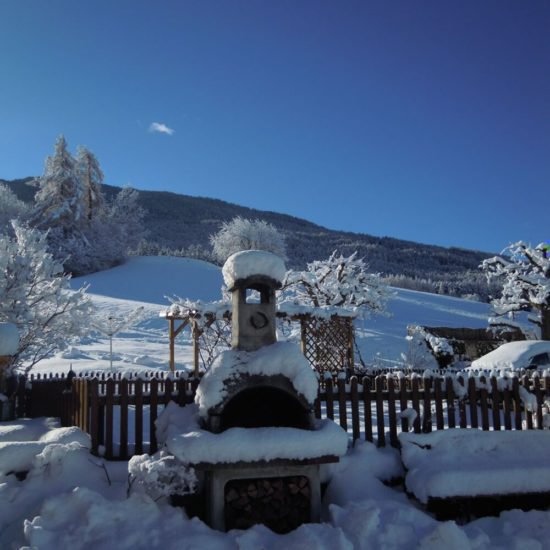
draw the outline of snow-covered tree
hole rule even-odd
[[[15,219],[22,220],[26,218],[29,212],[28,206],[17,198],[10,188],[3,184],[0,184],[0,233],[11,232],[12,229],[10,221]]]
[[[544,340],[550,340],[550,257],[548,244],[542,243],[535,247],[520,241],[509,245],[503,252],[503,256],[496,256],[482,262],[481,267],[490,281],[496,279],[503,282],[501,297],[493,300],[492,304],[495,315],[490,321],[492,325],[514,327],[518,326],[514,321],[514,314],[518,312],[530,312],[529,320],[540,329],[540,337]]]
[[[84,192],[76,168],[75,161],[69,151],[65,138],[61,135],[56,142],[54,155],[47,158],[44,173],[38,180],[40,187],[35,196],[35,205],[31,220],[32,226],[42,229],[58,228],[62,236],[72,235],[81,225],[85,215]]]
[[[39,361],[55,351],[63,348],[71,337],[86,333],[88,329],[88,320],[91,309],[91,304],[85,293],[85,287],[75,291],[70,290],[69,277],[63,274],[62,267],[47,250],[47,235],[35,229],[28,229],[13,221],[14,238],[0,234],[0,320],[15,324],[19,330],[20,336],[19,352],[14,363],[29,369]]]
[[[286,259],[286,249],[284,236],[279,232],[275,226],[263,220],[251,220],[237,216],[230,221],[223,223],[219,232],[210,236],[210,242],[213,248],[213,254],[216,259],[222,263],[231,255],[242,250],[261,250],[271,252],[280,256]]]
[[[55,259],[63,263],[65,270],[80,275],[108,268],[121,263],[127,256],[128,251],[136,246],[143,236],[142,226],[144,211],[139,205],[137,190],[123,189],[109,205],[102,192],[103,176],[98,160],[87,148],[80,147],[75,161],[68,150],[65,139],[62,135],[57,141],[54,155],[47,159],[44,175],[38,179],[40,188],[36,195],[34,209],[30,221],[32,226],[48,230],[48,245]]]
[[[284,285],[289,300],[317,307],[324,306],[331,306],[357,310],[363,316],[367,316],[371,313],[385,314],[387,301],[393,295],[387,285],[383,283],[379,274],[368,272],[368,268],[363,259],[357,257],[356,252],[346,257],[334,251],[327,260],[317,260],[307,264],[307,270],[298,272],[288,271]]]
[[[127,329],[141,321],[143,317],[144,307],[141,306],[121,316],[116,316],[111,313],[97,313],[92,316],[90,323],[91,328],[108,337],[110,342],[110,367],[112,370],[113,364],[113,337],[120,332]]]
[[[105,199],[102,190],[104,176],[97,159],[93,153],[84,147],[80,146],[77,150],[76,167],[77,175],[83,190],[84,212],[86,220],[90,223],[104,212],[105,206]]]

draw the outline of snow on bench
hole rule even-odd
[[[0,423],[0,478],[4,475],[14,472],[24,472],[30,470],[37,455],[41,453],[49,445],[65,445],[71,443],[77,444],[87,449],[91,449],[91,441],[89,435],[83,432],[78,427],[59,427],[58,419],[50,418],[40,418],[36,419],[21,419],[9,422]]]
[[[405,481],[407,491],[434,511],[444,501],[464,502],[468,500],[482,499],[486,503],[501,497],[542,495],[544,503],[550,499],[550,432],[540,430],[518,431],[482,431],[475,429],[449,429],[426,434],[403,433],[399,436],[402,460],[407,472]],[[530,498],[535,508],[537,499]]]

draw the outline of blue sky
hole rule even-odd
[[[550,239],[550,3],[546,1],[317,1],[150,1],[0,0],[0,178],[11,179],[40,174],[57,136],[63,133],[72,149],[84,144],[99,157],[107,183],[218,198],[260,209],[285,212],[331,228],[497,252],[513,240],[537,242]]]

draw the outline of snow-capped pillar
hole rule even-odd
[[[268,252],[253,250],[249,250],[234,254],[227,260],[223,268],[224,281],[232,295],[232,348],[253,351],[263,346],[272,344],[276,342],[276,306],[275,291],[280,288],[286,271],[284,263],[280,257]]]

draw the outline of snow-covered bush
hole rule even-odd
[[[458,345],[455,340],[437,336],[425,328],[415,325],[410,325],[407,327],[408,333],[407,340],[409,344],[407,353],[402,355],[402,357],[408,367],[417,370],[444,368],[451,366],[457,368],[459,362],[455,362],[455,356],[461,353],[453,348]]]
[[[274,253],[286,260],[286,249],[284,236],[271,224],[263,220],[251,220],[237,216],[229,222],[224,222],[219,232],[210,236],[210,242],[213,248],[213,256],[222,264],[226,259],[233,254],[245,250],[261,250]]]
[[[529,320],[540,329],[540,337],[544,340],[550,340],[550,258],[548,252],[548,244],[542,243],[535,247],[520,241],[510,245],[503,251],[504,255],[491,258],[484,261],[481,266],[489,281],[496,279],[503,282],[501,297],[492,301],[495,317],[490,319],[491,325],[517,328],[517,324],[514,320],[514,314],[518,312],[530,312]]]
[[[13,364],[20,364],[29,369],[39,361],[55,351],[63,348],[71,337],[81,335],[87,332],[89,315],[92,307],[83,287],[76,291],[70,290],[69,277],[63,274],[62,264],[54,260],[47,247],[46,234],[34,229],[28,229],[13,221],[14,238],[0,234],[0,321],[11,322],[17,326],[20,336],[19,351]]]
[[[185,495],[195,492],[198,481],[193,468],[186,465],[172,455],[164,451],[159,451],[153,456],[146,454],[133,456],[128,463],[128,469],[131,487],[137,486],[142,488],[151,498],[156,499],[173,495]]]

